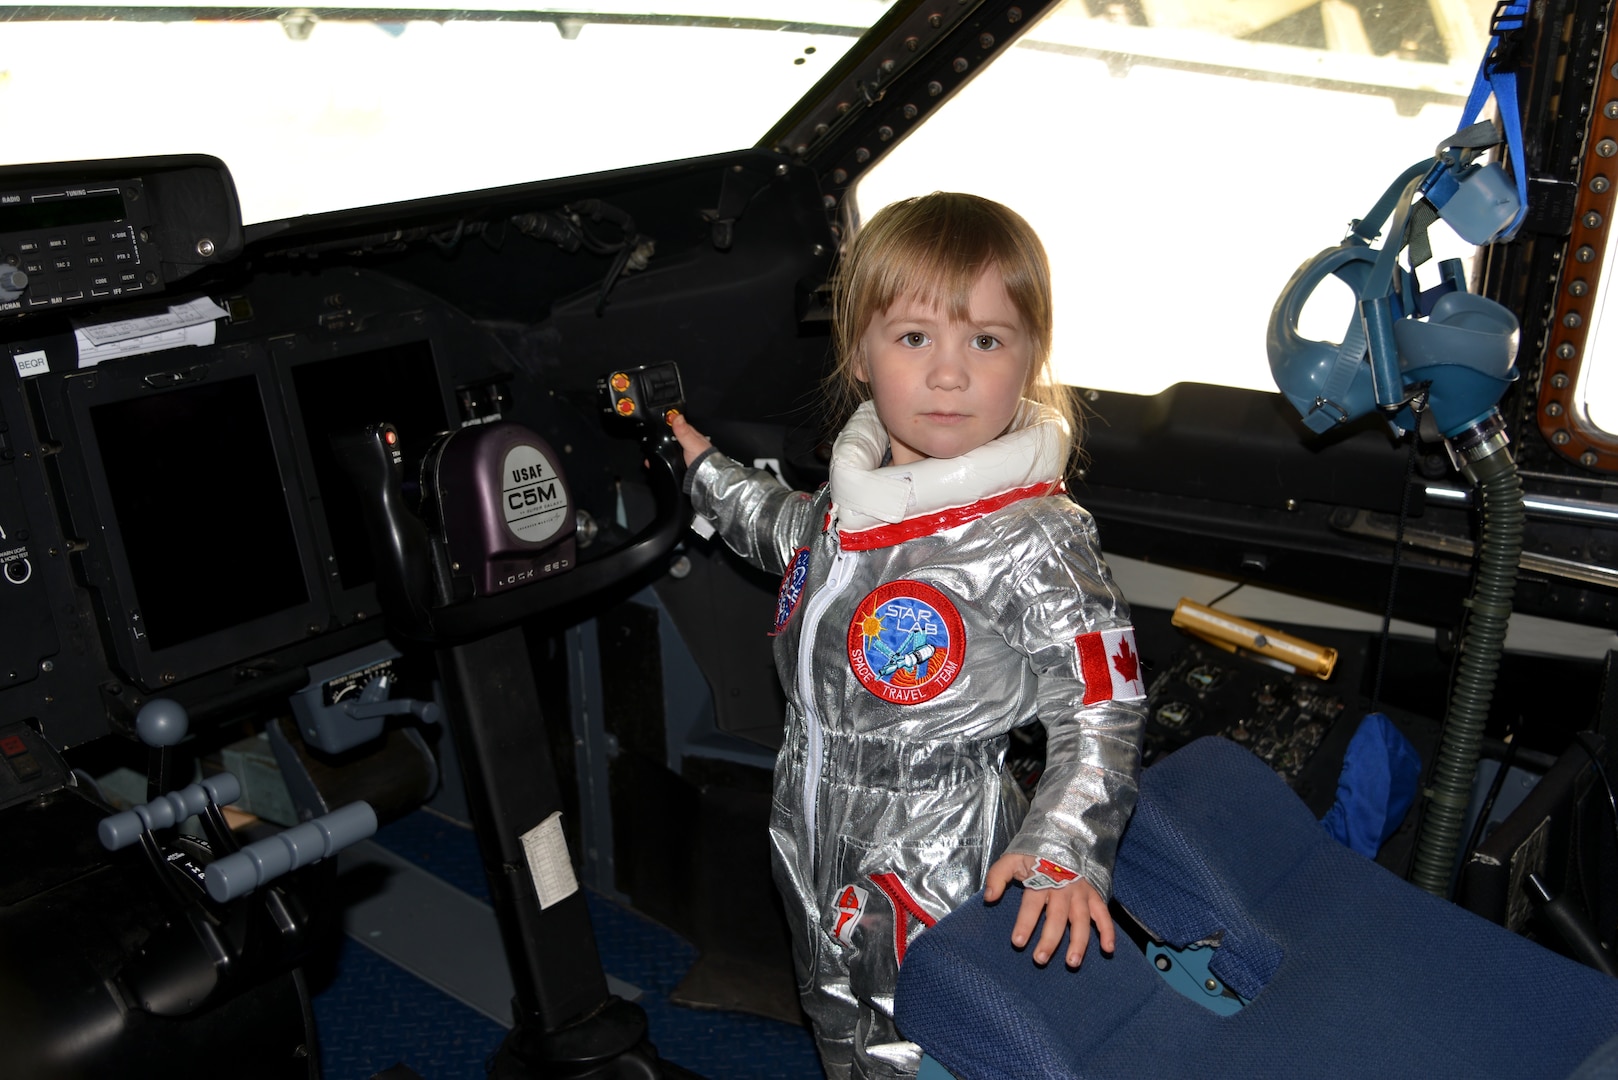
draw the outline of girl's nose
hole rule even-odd
[[[969,382],[965,359],[958,346],[946,345],[935,351],[934,360],[928,371],[928,384],[929,388],[946,390],[965,389]]]

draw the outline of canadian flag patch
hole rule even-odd
[[[834,912],[834,936],[845,944],[852,944],[852,936],[863,912],[868,894],[867,890],[855,885],[848,885],[838,896]]]
[[[1077,878],[1078,873],[1049,860],[1041,858],[1036,863],[1033,872],[1021,883],[1027,888],[1038,890],[1058,888]]]
[[[1143,699],[1146,695],[1139,654],[1136,650],[1133,627],[1126,627],[1077,635],[1076,642],[1080,670],[1085,684],[1083,704],[1089,705],[1108,700],[1126,701]]]

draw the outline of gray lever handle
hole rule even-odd
[[[208,864],[205,873],[205,887],[210,897],[221,904],[243,896],[276,877],[334,854],[339,850],[374,834],[378,824],[374,810],[368,802],[358,801],[254,843]]]
[[[202,813],[210,801],[221,806],[234,802],[241,796],[241,784],[232,773],[219,773],[133,808],[102,819],[98,825],[98,837],[107,850],[118,850],[136,842],[144,831],[167,828],[193,815]]]

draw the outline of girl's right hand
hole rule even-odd
[[[686,466],[690,466],[695,459],[711,447],[711,442],[687,422],[682,414],[676,411],[670,413],[668,420],[674,435],[682,449]]]

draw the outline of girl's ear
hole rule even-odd
[[[867,368],[864,345],[860,344],[851,358],[851,370],[856,380],[862,383],[870,382]]]

